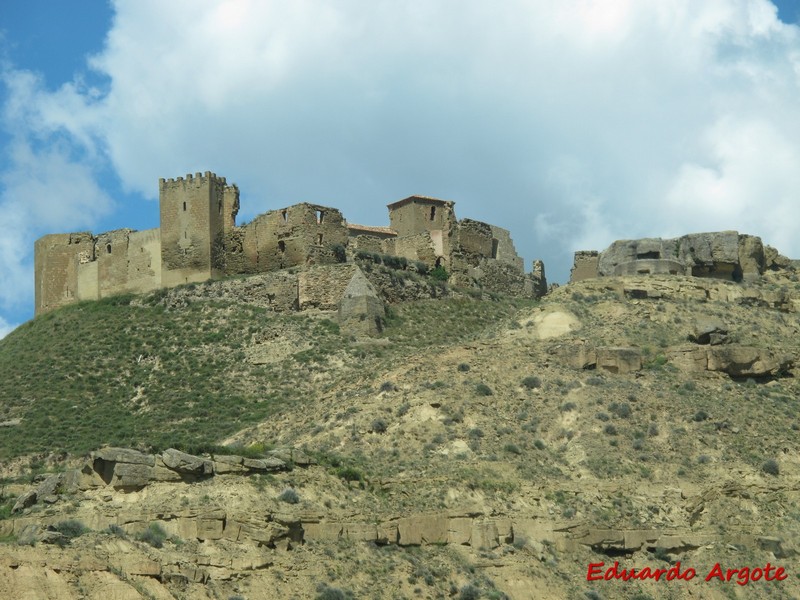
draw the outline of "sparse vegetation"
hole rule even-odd
[[[280,501],[289,504],[298,504],[300,501],[300,497],[296,490],[292,488],[286,488],[279,494],[278,499]]]

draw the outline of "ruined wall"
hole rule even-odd
[[[570,283],[581,281],[587,279],[595,278],[599,276],[598,269],[599,253],[596,251],[577,251],[574,255],[574,261],[570,276]]]
[[[35,242],[34,251],[35,309],[37,315],[79,300],[78,277],[79,264],[93,260],[94,256],[94,241],[91,233],[52,234],[44,236]]]
[[[231,232],[235,216],[234,208],[238,208],[238,190],[233,186],[227,189],[226,180],[209,172],[173,179],[159,179],[161,239],[162,284],[168,287],[184,283],[202,281],[219,274],[224,266],[224,236],[226,229]]]
[[[492,257],[499,261],[507,263],[513,266],[520,271],[524,271],[524,260],[518,255],[509,231],[503,228],[494,225],[490,225],[493,238],[493,244]]]
[[[431,237],[431,232],[423,232],[419,234],[396,238],[393,242],[390,254],[397,256],[404,257],[409,260],[414,260],[423,262],[430,266],[435,266],[437,259],[442,258],[442,261],[446,267],[449,262],[448,257],[437,252],[434,241]]]
[[[338,310],[343,294],[354,274],[360,268],[352,263],[335,265],[313,266],[298,273],[298,306],[301,311],[313,308],[321,310]]]
[[[462,219],[457,226],[452,265],[454,269],[478,266],[483,258],[491,258],[493,254],[493,236],[491,226],[485,223],[468,219]]]
[[[333,208],[303,203],[262,214],[244,228],[243,252],[258,272],[268,271],[308,264],[330,264],[339,262],[333,247],[338,246],[346,247],[348,238],[348,232],[340,211]]]

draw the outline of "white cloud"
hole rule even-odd
[[[306,199],[339,207],[353,222],[386,222],[385,204],[413,192],[456,199],[458,213],[509,227],[527,261],[542,256],[553,279],[566,279],[572,249],[606,247],[614,238],[675,235],[691,231],[731,228],[761,235],[787,255],[800,256],[798,161],[800,157],[800,28],[778,22],[775,7],[766,0],[660,0],[520,0],[494,5],[481,1],[411,0],[285,2],[245,0],[115,0],[116,15],[103,51],[89,62],[109,82],[102,92],[77,80],[51,93],[35,76],[14,71],[7,78],[6,125],[16,133],[1,203],[27,234],[38,227],[62,231],[89,225],[112,204],[95,182],[97,168],[107,159],[126,188],[153,198],[157,179],[208,169],[227,176],[243,189],[243,216]],[[30,286],[17,284],[30,266],[26,239],[6,233],[0,244],[5,265],[0,270],[3,302],[30,295]]]

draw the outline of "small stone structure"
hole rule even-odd
[[[359,251],[390,255],[448,270],[452,282],[518,295],[536,296],[546,289],[543,264],[534,273],[525,275],[522,259],[517,254],[508,230],[470,219],[456,220],[453,202],[415,195],[388,205],[390,228],[348,224],[338,209],[306,203],[266,212],[244,226],[236,226],[240,190],[212,172],[159,181],[160,227],[144,231],[122,229],[100,234],[74,233],[45,235],[35,242],[35,311],[37,315],[77,301],[101,298],[120,293],[140,293],[228,276],[273,272],[281,269],[348,262]]]
[[[647,275],[681,275],[737,281],[753,280],[759,277],[768,269],[779,268],[788,261],[769,246],[764,246],[759,237],[731,231],[692,234],[670,239],[652,238],[616,241],[604,251],[579,251],[575,253],[570,282],[599,277]]]

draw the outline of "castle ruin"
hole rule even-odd
[[[95,235],[86,232],[45,235],[35,242],[35,311],[37,315],[80,300],[92,300],[123,293],[139,293],[235,275],[264,273],[299,266],[335,264],[350,261],[357,252],[382,253],[425,264],[428,268],[443,267],[449,274],[452,284],[473,285],[517,295],[542,295],[546,289],[543,265],[536,260],[533,276],[524,274],[523,259],[517,255],[509,231],[496,226],[469,219],[456,220],[454,202],[421,196],[411,196],[388,205],[390,226],[382,227],[348,224],[338,209],[305,202],[265,213],[243,226],[235,225],[239,206],[239,189],[222,178],[210,172],[171,179],[159,179],[160,227],[143,231],[121,229]]]

